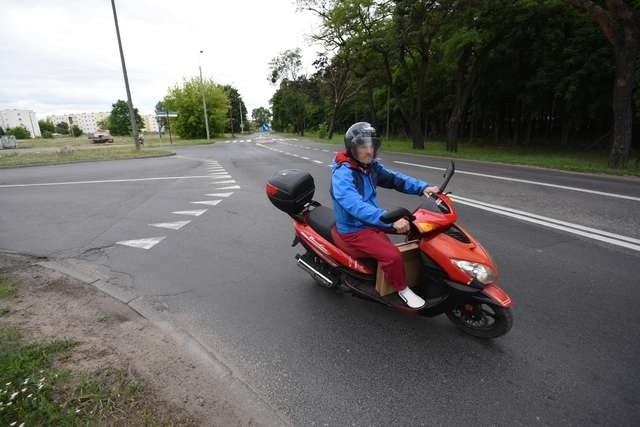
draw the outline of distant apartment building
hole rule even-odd
[[[7,109],[5,110],[0,110],[0,125],[6,132],[6,129],[20,126],[26,129],[30,133],[32,138],[39,137],[42,135],[36,117],[35,112],[30,110]]]
[[[88,113],[75,113],[63,115],[52,115],[47,117],[47,120],[55,124],[62,122],[69,124],[71,126],[76,125],[86,134],[90,134],[96,132],[99,128],[98,123],[108,117],[110,113],[106,112],[90,112]]]
[[[143,116],[144,127],[144,131],[146,132],[155,133],[159,132],[159,125],[155,117],[155,115],[147,115]]]

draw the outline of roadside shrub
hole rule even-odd
[[[42,131],[42,138],[49,139],[53,138],[53,133],[45,130],[46,131]]]
[[[322,123],[318,125],[318,136],[319,138],[324,139],[327,137],[327,127],[326,123]]]
[[[30,139],[31,135],[28,130],[23,127],[19,126],[16,127],[7,129],[6,134],[15,136],[16,139]]]

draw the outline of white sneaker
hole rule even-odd
[[[419,309],[425,306],[426,303],[424,299],[417,295],[407,286],[406,288],[398,292],[399,297],[412,309]]]

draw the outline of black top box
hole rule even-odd
[[[304,206],[312,200],[315,190],[314,178],[307,172],[295,169],[287,169],[276,172],[269,180],[266,187],[266,191],[270,201],[279,209],[290,215],[297,215],[303,210]]]

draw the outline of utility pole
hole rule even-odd
[[[200,75],[201,91],[203,105],[204,111],[204,117],[206,130],[207,142],[210,142],[209,124],[208,123],[207,111],[205,99],[204,88],[203,83],[202,72],[200,62],[200,55],[199,58],[199,71]],[[200,50],[200,54],[202,54],[204,50]]]
[[[133,108],[127,74],[125,62],[120,35],[119,28],[114,0],[111,0],[117,36],[118,43],[122,66],[126,90],[129,113],[131,124],[133,136],[135,143],[136,150],[140,150],[140,144],[138,138],[138,131]]]

